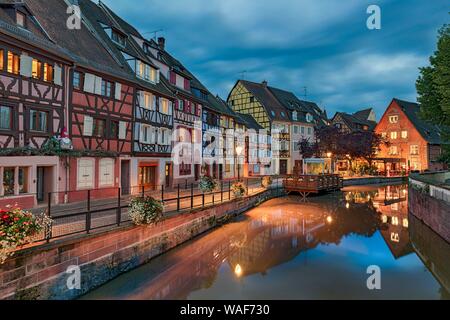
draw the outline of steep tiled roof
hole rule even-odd
[[[363,110],[362,110],[355,113],[352,115],[359,119],[368,121],[371,113],[372,113],[373,109],[371,108]]]
[[[351,130],[360,130],[360,127],[364,126],[368,127],[370,131],[374,130],[377,124],[378,123],[376,123],[372,121],[363,120],[359,118],[354,115],[342,112],[337,112],[333,119],[334,120],[337,116],[341,115],[340,116]]]
[[[274,95],[269,89],[267,85],[263,83],[256,83],[244,80],[240,80],[240,81],[248,91],[252,93],[258,101],[262,104],[271,120],[280,121],[290,121],[287,110],[277,99]]]
[[[264,128],[260,125],[258,123],[251,115],[247,114],[245,114],[237,113],[238,117],[242,119],[240,120],[243,120],[244,124],[247,128],[256,130],[257,131],[262,129]]]
[[[441,138],[441,131],[438,126],[428,123],[419,117],[420,108],[419,104],[406,101],[394,98],[394,102],[399,106],[408,118],[419,132],[423,138],[431,144],[442,144],[443,142]]]

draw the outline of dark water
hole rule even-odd
[[[248,213],[238,221],[222,227],[188,243],[154,260],[145,266],[124,275],[83,297],[85,299],[302,299],[450,299],[450,245],[407,213],[407,186],[349,188],[346,192],[312,198],[304,204],[295,196],[270,201]],[[381,272],[381,290],[368,290],[367,285],[367,268],[372,265],[380,266]]]

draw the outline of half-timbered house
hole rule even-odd
[[[171,158],[172,148],[173,116],[173,95],[161,81],[160,70],[140,48],[133,37],[129,34],[130,26],[100,1],[97,5],[89,0],[82,0],[78,2],[81,8],[99,40],[112,55],[125,71],[132,75],[136,83],[134,95],[134,99],[130,100],[132,104],[134,122],[132,140],[132,148],[131,175],[130,184],[139,188],[152,189],[162,185],[169,187],[173,185],[173,163]]]
[[[37,16],[34,8],[28,5],[29,1],[24,2],[0,1],[0,207],[17,204],[22,207],[30,208],[48,201],[54,202],[58,200],[54,193],[65,188],[64,166],[49,145],[50,138],[60,134],[65,126],[65,109],[67,98],[65,87],[67,79],[68,67],[71,63],[71,59],[60,47],[55,44],[45,28],[40,23],[41,17]]]

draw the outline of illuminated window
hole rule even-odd
[[[398,147],[396,146],[391,146],[389,149],[389,154],[392,155],[398,155]]]
[[[408,137],[408,131],[402,131],[401,134],[402,139],[407,139]]]
[[[165,114],[169,114],[169,101],[166,99],[161,99],[160,108],[160,112]]]
[[[397,116],[391,116],[389,117],[389,121],[391,124],[395,124],[398,123],[399,119],[399,117]]]
[[[27,193],[28,191],[28,168],[21,167],[18,172],[19,174],[18,178],[19,188],[19,193]]]
[[[13,53],[9,51],[8,52],[7,71],[10,73],[15,74],[19,74],[20,66],[20,59],[19,55]]]
[[[15,175],[15,169],[13,168],[4,168],[3,173],[3,185],[4,195],[14,195]]]
[[[42,63],[36,59],[33,59],[32,62],[32,77],[36,79],[41,79],[42,75]]]
[[[382,132],[381,134],[382,138],[386,138],[387,137],[387,133],[386,132]]]
[[[419,155],[419,146],[417,145],[411,145],[410,148],[410,154],[413,155]]]
[[[2,49],[0,49],[0,70],[3,70],[4,68],[4,50]]]
[[[391,135],[390,136],[392,140],[396,140],[398,137],[398,133],[396,132],[391,132]]]
[[[44,76],[43,80],[47,82],[53,82],[54,73],[53,70],[53,66],[49,64],[45,63],[44,64]]]

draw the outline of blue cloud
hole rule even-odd
[[[115,11],[149,37],[153,30],[163,29],[162,34],[166,37],[168,49],[202,80],[211,91],[226,97],[234,82],[246,71],[245,79],[255,81],[268,80],[271,85],[290,90],[302,97],[307,86],[308,99],[318,102],[331,113],[338,111],[352,112],[370,106],[375,108],[379,117],[393,97],[416,100],[415,81],[418,75],[418,68],[427,64],[429,55],[435,50],[437,30],[445,23],[449,22],[449,6],[446,0],[423,1],[419,0],[384,1],[284,0],[271,1],[249,0],[189,0],[141,0],[138,5],[131,5],[127,0],[103,0]],[[379,4],[382,11],[382,30],[370,31],[366,28],[366,10],[369,4]]]

